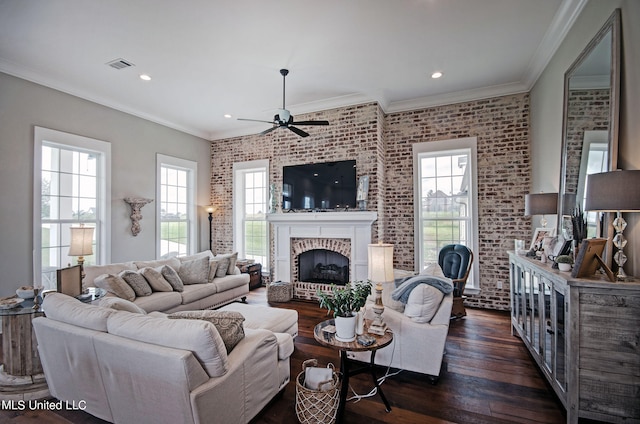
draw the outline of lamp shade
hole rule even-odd
[[[205,207],[206,211],[206,212],[211,213],[215,212],[215,208],[216,209],[213,205],[210,205]]]
[[[78,227],[70,227],[71,235],[71,241],[68,256],[84,256],[93,254],[93,250],[92,248],[94,227],[89,227],[82,226]]]
[[[553,214],[557,214],[557,209],[558,193],[538,193],[534,194],[529,194],[525,195],[525,216]]]
[[[391,281],[394,279],[393,268],[393,244],[388,244],[379,243],[377,244],[368,244],[368,279],[375,283],[381,283]]]
[[[576,199],[577,198],[575,193],[565,193],[563,196],[563,209],[562,214],[566,216],[568,215],[572,215],[577,206]]]
[[[640,170],[619,170],[615,171],[587,175],[586,195],[585,200],[585,210],[590,211],[613,212],[621,211],[619,212],[640,211]]]

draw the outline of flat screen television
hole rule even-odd
[[[288,166],[283,166],[283,201],[282,206],[283,210],[324,210],[347,209],[355,208],[357,187],[356,176],[356,160],[345,160],[341,161]]]

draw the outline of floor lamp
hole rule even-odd
[[[617,279],[624,280],[627,276],[622,268],[628,259],[623,250],[627,243],[623,233],[627,225],[620,212],[635,212],[640,211],[640,170],[618,170],[614,171],[588,175],[587,180],[585,202],[585,210],[600,212],[617,212],[613,224],[616,234],[613,238],[613,245],[617,248],[617,252],[612,256],[618,266]]]
[[[213,254],[212,245],[212,240],[213,242],[212,233],[212,228],[213,214],[215,210],[215,207],[210,205],[206,207],[206,210],[208,214],[209,228],[209,249]]]

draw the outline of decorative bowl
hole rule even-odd
[[[16,289],[16,294],[19,298],[26,299],[30,299],[34,298],[34,288],[31,286],[21,286],[20,288]]]

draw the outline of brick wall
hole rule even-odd
[[[377,102],[302,115],[298,119],[328,119],[332,125],[325,127],[309,127],[310,136],[303,139],[284,129],[277,130],[266,136],[250,136],[214,141],[211,146],[212,164],[211,189],[211,203],[219,208],[215,215],[214,249],[220,252],[232,250],[232,162],[270,159],[270,181],[282,187],[282,166],[306,163],[351,159],[356,159],[357,175],[370,175],[368,210],[377,211],[379,219],[374,225],[372,240],[380,239],[395,244],[395,266],[404,269],[414,269],[414,245],[412,143],[473,136],[478,137],[479,252],[474,252],[480,265],[481,292],[468,300],[471,305],[495,309],[509,309],[507,249],[513,249],[513,238],[528,238],[530,234],[530,220],[524,218],[524,195],[530,190],[529,117],[529,94],[522,94],[478,101],[385,115]],[[503,289],[497,289],[497,282],[503,283]]]

